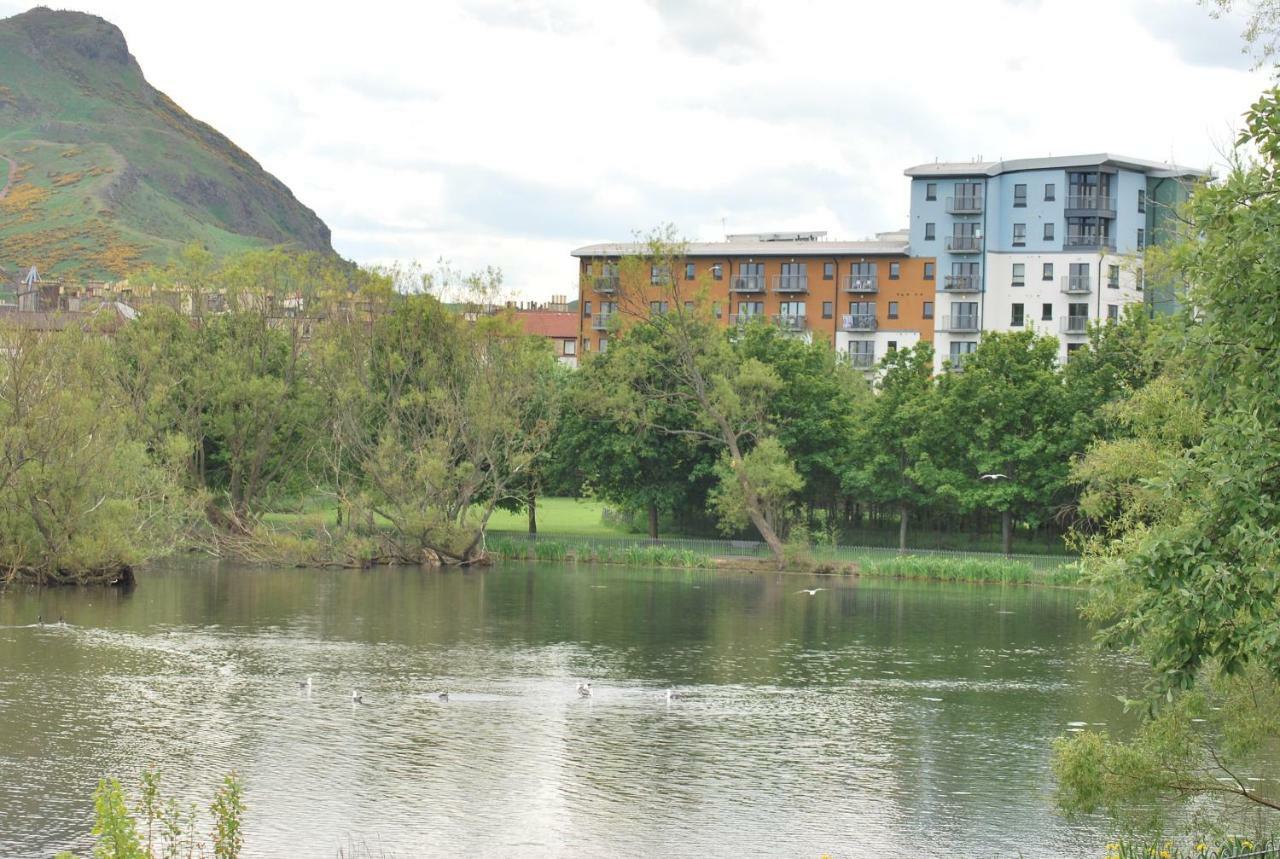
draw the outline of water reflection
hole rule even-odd
[[[757,855],[934,856],[973,855],[1095,855],[1100,836],[1086,825],[1068,826],[1051,812],[1047,743],[1077,721],[1100,723],[1121,718],[1113,694],[1133,669],[1095,654],[1068,591],[839,580],[812,596],[795,591],[816,584],[792,577],[512,565],[479,573],[327,572],[175,566],[149,572],[134,593],[13,591],[0,599],[0,855],[46,856],[63,847],[86,848],[95,779],[157,763],[170,787],[204,803],[222,773],[234,768],[244,775],[250,812],[247,837],[254,856],[330,856],[351,837],[394,855]],[[37,615],[67,617],[67,627],[32,625]],[[580,700],[574,686],[590,679],[596,694]],[[663,692],[671,685],[687,696],[668,705]]]

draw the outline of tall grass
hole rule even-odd
[[[498,538],[488,544],[489,553],[494,557],[505,560],[536,560],[541,561],[616,564],[636,566],[684,568],[709,568],[715,565],[712,556],[686,549],[659,546],[615,545],[595,545],[584,542],[543,540],[526,542],[509,538]]]
[[[856,570],[860,575],[951,581],[1018,583],[1043,582],[1049,578],[1044,574],[1038,574],[1029,563],[999,559],[965,559],[919,556],[904,556],[896,558],[863,558],[858,562]]]

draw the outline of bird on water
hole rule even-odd
[[[309,693],[312,691],[312,679],[309,675],[305,681],[301,681],[297,684],[300,689],[305,691]]]
[[[448,703],[450,699],[449,692],[446,690],[440,692],[437,697],[440,702],[444,703]]]
[[[683,693],[672,688],[668,688],[665,693],[666,702],[670,703],[677,700],[682,700],[684,697]]]
[[[353,690],[352,693],[351,700],[353,704],[363,704],[363,697],[359,690]]]
[[[590,681],[583,683],[579,683],[577,687],[577,694],[583,698],[588,698],[592,696],[592,689]]]

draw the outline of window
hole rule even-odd
[[[1014,263],[1012,266],[1012,280],[1011,285],[1014,287],[1021,287],[1025,285],[1025,263]]]
[[[750,317],[763,314],[763,302],[755,301],[741,301],[738,305],[738,312],[739,320],[742,321]]]
[[[937,183],[927,183],[925,187],[925,197],[926,201],[935,201],[937,198]]]
[[[823,280],[833,280],[835,276],[835,263],[831,262],[825,262],[823,268]]]
[[[805,302],[801,301],[781,301],[779,307],[779,316],[783,321],[784,325],[789,325],[794,328],[803,328],[806,314]]]
[[[929,241],[935,240],[936,236],[936,226],[934,222],[926,222],[924,230],[924,240]]]
[[[1016,247],[1025,246],[1026,238],[1026,223],[1013,223],[1013,245]]]
[[[650,279],[651,285],[655,285],[666,284],[669,279],[666,273],[661,266],[655,265],[651,265],[651,274]]]
[[[723,279],[723,266],[720,264],[716,264],[711,267],[712,275],[715,281],[719,281]]]
[[[870,340],[861,341],[856,340],[848,342],[848,353],[850,361],[855,367],[871,367],[875,365],[874,352],[874,341]]]
[[[1044,241],[1054,241],[1055,237],[1055,224],[1052,222],[1046,222],[1043,226],[1043,237]]]
[[[583,313],[585,317],[591,317],[592,313],[592,305],[591,301],[583,301]]]
[[[1113,304],[1109,304],[1107,307],[1107,319],[1112,322],[1117,321],[1119,316],[1119,305]]]
[[[925,280],[935,280],[936,263],[932,262],[925,262],[923,268],[923,276]]]
[[[599,340],[599,346],[598,348],[600,353],[604,353],[607,351],[608,343],[608,338],[602,336]]]
[[[952,341],[950,345],[949,355],[952,366],[957,369],[962,368],[967,357],[975,351],[977,345],[976,341]]]
[[[1145,213],[1146,209],[1146,193],[1145,189],[1139,189],[1137,198],[1138,204],[1137,212],[1141,213]]]
[[[723,312],[722,306],[720,302],[714,302],[712,306],[713,308],[713,314],[716,319],[721,319]]]
[[[1120,265],[1109,265],[1108,270],[1108,281],[1107,286],[1110,288],[1119,288]]]
[[[1145,231],[1142,227],[1137,230],[1137,250],[1142,251],[1145,247]]]
[[[922,319],[934,319],[934,301],[924,301],[922,311]]]
[[[889,280],[897,280],[900,276],[900,263],[896,262],[892,262],[890,265]]]
[[[1042,280],[1047,281],[1053,281],[1054,271],[1053,263],[1043,263]]]
[[[583,353],[589,353],[590,351],[591,341],[584,338],[582,344],[582,349]]]
[[[1024,304],[1020,303],[1012,303],[1011,323],[1011,327],[1024,327]]]
[[[687,313],[692,313],[694,309],[694,301],[684,301],[684,308]]]
[[[755,292],[764,291],[764,268],[762,263],[751,263],[739,263],[739,276],[731,282],[730,287],[731,291],[751,291]]]
[[[1054,201],[1056,197],[1055,185],[1052,183],[1046,183],[1044,187],[1044,201]]]
[[[832,301],[823,301],[822,306],[822,319],[832,319],[833,317],[834,306]]]
[[[1014,195],[1013,206],[1026,208],[1027,202],[1027,185],[1019,183],[1014,185]]]
[[[1044,303],[1042,306],[1042,312],[1041,321],[1053,321],[1053,303]]]
[[[897,319],[899,315],[898,311],[899,309],[899,303],[896,301],[888,301],[888,308],[887,319]]]
[[[807,282],[806,265],[801,263],[782,263],[781,268],[781,274],[776,284],[777,290],[787,292],[796,292],[807,291]]]
[[[666,314],[668,310],[668,302],[664,301],[650,301],[650,311],[651,315],[658,316]]]
[[[563,340],[563,350],[562,354],[566,356],[572,356],[576,355],[576,340]]]
[[[685,273],[684,275],[685,279],[690,281],[695,280],[696,271],[694,263],[685,263]]]

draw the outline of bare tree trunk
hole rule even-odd
[[[532,535],[537,535],[536,500],[536,492],[531,490],[529,496],[527,508],[528,512],[528,533]]]
[[[1011,556],[1012,540],[1012,516],[1011,511],[1005,510],[1002,514],[1002,540],[1003,554],[1007,557]]]
[[[901,503],[900,508],[899,541],[898,549],[900,553],[905,553],[907,546],[907,536],[909,509],[907,503]]]
[[[656,503],[651,502],[648,506],[648,536],[652,539],[657,539],[659,535],[658,532],[658,518],[659,512]]]

